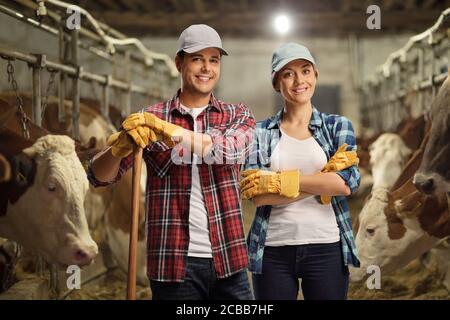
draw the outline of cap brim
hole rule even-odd
[[[214,46],[206,45],[199,45],[191,47],[182,49],[181,49],[177,52],[184,51],[188,53],[194,53],[202,50],[208,48],[215,48],[219,49],[222,55],[227,55],[228,57],[228,53],[222,48]]]
[[[273,72],[277,72],[279,71],[285,66],[292,61],[297,60],[305,60],[309,62],[313,65],[315,66],[315,62],[313,61],[311,61],[311,59],[307,57],[295,56],[297,57],[292,57],[286,58],[282,60],[278,63],[277,67],[273,69]]]

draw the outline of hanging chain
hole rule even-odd
[[[49,81],[47,87],[46,93],[42,102],[41,117],[41,119],[44,119],[44,117],[47,105],[48,105],[48,100],[51,90],[53,90],[54,83],[55,77],[58,72],[57,70],[52,69],[48,69],[48,70],[50,73]]]
[[[14,76],[14,72],[15,72],[13,64],[11,63],[11,59],[8,59],[7,68],[8,80],[11,84],[13,90],[16,96],[17,103],[17,107],[20,114],[23,134],[26,139],[29,139],[30,137],[29,131],[27,125],[28,119],[25,112],[24,113],[23,105],[23,101],[21,97],[18,92],[18,86]]]

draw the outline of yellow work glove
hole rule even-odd
[[[114,156],[120,158],[126,157],[133,152],[133,148],[135,144],[130,136],[124,131],[120,131],[113,134],[108,137],[107,144],[110,146],[112,146],[111,151],[113,155]]]
[[[139,126],[135,128],[127,131],[126,132],[134,141],[134,142],[142,148],[145,148],[149,143],[150,142],[154,142],[158,140],[157,136],[154,131],[149,128],[150,127],[143,126]]]
[[[359,163],[359,159],[355,151],[345,151],[348,146],[345,142],[338,149],[321,171],[322,172],[334,172],[342,170],[350,167]],[[320,198],[322,204],[329,204],[331,201],[331,196],[326,196],[322,195]]]
[[[241,175],[244,179],[240,182],[242,199],[247,200],[262,194],[277,194],[291,198],[294,198],[298,196],[300,192],[300,174],[299,170],[293,170],[277,172],[254,169],[242,171]]]
[[[140,126],[146,126],[153,130],[156,134],[160,134],[167,138],[171,138],[177,136],[182,136],[183,128],[169,122],[162,120],[153,114],[148,112],[134,113],[129,116],[123,121],[122,126],[127,131],[135,129]]]
[[[149,143],[154,142],[161,140],[161,136],[157,135],[150,128],[146,127],[138,127],[128,131],[123,130],[113,134],[108,137],[107,144],[112,147],[112,152],[113,156],[122,158],[127,156],[132,153],[135,144],[141,147],[141,148],[145,148]]]

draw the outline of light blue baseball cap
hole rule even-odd
[[[306,60],[312,63],[317,70],[316,62],[310,52],[305,46],[296,43],[292,43],[287,43],[283,44],[275,50],[272,56],[272,66],[271,70],[272,84],[275,84],[273,83],[276,73],[279,71],[286,65],[293,60],[302,59]]]

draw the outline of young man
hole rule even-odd
[[[148,172],[146,193],[148,234],[147,247],[148,274],[154,299],[252,299],[246,271],[248,260],[241,213],[239,193],[239,170],[248,153],[255,125],[254,119],[249,109],[243,104],[229,104],[216,99],[212,92],[220,77],[221,57],[228,54],[222,47],[222,41],[216,31],[207,25],[192,25],[183,31],[178,42],[178,49],[175,61],[181,75],[182,87],[172,99],[146,108],[144,112],[130,115],[123,123],[124,130],[108,139],[111,146],[94,157],[89,167],[88,178],[94,186],[104,186],[117,181],[132,165],[133,142],[144,148],[144,158]]]

